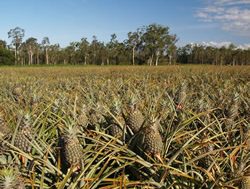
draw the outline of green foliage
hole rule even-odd
[[[182,47],[177,47],[176,45],[178,38],[176,34],[171,34],[168,26],[153,23],[136,29],[137,30],[128,32],[127,37],[124,41],[119,41],[117,36],[114,32],[111,36],[110,41],[106,42],[98,40],[97,36],[93,36],[91,41],[84,37],[79,41],[73,41],[67,46],[62,48],[59,44],[50,44],[50,41],[48,37],[44,37],[40,43],[36,38],[30,37],[24,42],[22,41],[24,36],[24,30],[18,27],[11,29],[8,33],[9,38],[12,38],[11,46],[15,54],[15,63],[21,65],[37,65],[41,64],[52,65],[58,64],[99,65],[122,65],[126,64],[139,65],[151,65],[169,64],[169,65],[177,63],[186,64],[202,64],[225,65],[250,65],[250,49],[241,49],[232,44],[227,47],[222,47],[220,48],[195,44],[188,44]],[[6,41],[0,41],[0,47],[6,48]],[[4,60],[0,62],[4,65]],[[8,64],[10,63],[5,60]]]
[[[209,46],[197,45],[193,45],[189,44],[185,46],[178,48],[177,53],[177,62],[185,64],[189,63],[196,64],[203,64],[224,65],[249,65],[250,63],[250,49],[241,49],[237,48],[232,44],[228,47],[224,47],[218,48]]]
[[[0,48],[0,65],[13,65],[15,60],[14,54],[9,50],[4,48]]]

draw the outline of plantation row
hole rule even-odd
[[[117,67],[97,68],[93,67],[35,68],[4,68],[0,70],[0,138],[1,142],[0,155],[0,188],[150,188],[250,188],[250,180],[249,158],[250,152],[250,94],[249,67],[242,68],[238,67],[173,67],[153,68],[139,67]]]

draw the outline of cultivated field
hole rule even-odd
[[[0,68],[0,188],[60,188],[159,188],[250,188],[250,67],[231,67],[190,66],[146,67],[33,67],[4,67]]]

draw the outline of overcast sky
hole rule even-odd
[[[43,37],[48,36],[52,43],[58,43],[62,46],[66,46],[73,41],[78,41],[85,36],[91,41],[93,35],[97,36],[98,40],[108,42],[112,33],[116,33],[120,42],[126,38],[129,31],[134,31],[139,27],[153,23],[157,23],[165,26],[169,26],[171,33],[177,34],[179,40],[178,45],[184,45],[191,42],[200,43],[204,42],[208,43],[217,44],[228,42],[232,42],[237,45],[250,44],[250,0],[0,0],[0,39],[6,40],[9,43],[7,32],[11,29],[17,26],[25,29],[25,40],[29,37],[36,37],[40,43]]]

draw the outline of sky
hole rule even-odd
[[[229,43],[244,46],[250,46],[250,0],[0,0],[0,39],[4,40],[10,43],[10,39],[8,39],[8,31],[18,26],[25,30],[25,35],[24,40],[30,37],[36,37],[40,43],[43,37],[49,37],[51,44],[59,43],[63,47],[74,41],[80,41],[81,38],[87,37],[90,42],[95,34],[99,41],[109,42],[111,34],[115,33],[120,41],[126,39],[128,32],[133,31],[140,27],[155,23],[170,27],[170,34],[176,34],[178,38],[178,46],[182,46],[189,43],[198,43],[209,44],[217,46]]]

